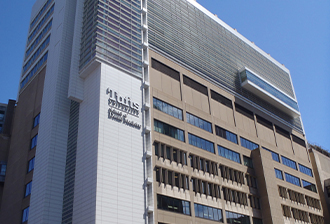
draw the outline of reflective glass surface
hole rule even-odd
[[[301,186],[300,181],[300,179],[299,178],[287,173],[285,173],[285,177],[286,181],[295,185],[300,186]]]
[[[218,151],[219,155],[223,157],[231,160],[238,163],[241,163],[240,154],[231,150],[218,145]]]
[[[276,178],[283,180],[283,175],[282,171],[275,168],[274,171],[275,169],[275,174]]]
[[[153,98],[153,108],[154,108],[172,116],[181,120],[183,120],[182,111],[182,110],[167,103],[156,98]]]
[[[187,112],[186,114],[187,118],[187,122],[193,125],[202,129],[211,133],[212,133],[212,127],[211,123],[204,120],[198,117]]]
[[[195,212],[195,216],[201,218],[207,219],[220,222],[223,222],[222,211],[221,209],[209,207],[204,205],[198,204],[195,203],[194,206]]]
[[[259,145],[252,142],[242,137],[240,137],[241,145],[242,146],[248,149],[253,150],[258,148],[259,146]]]
[[[297,170],[297,167],[296,162],[283,156],[281,156],[282,160],[282,162],[283,164],[296,170]]]
[[[300,172],[301,172],[312,177],[313,177],[312,170],[309,168],[300,164],[299,163],[299,168]]]
[[[303,180],[302,181],[303,188],[305,188],[306,189],[314,192],[317,193],[316,186],[313,184],[307,181]]]
[[[194,146],[205,150],[212,153],[215,153],[214,149],[214,145],[213,143],[209,141],[199,137],[192,134],[188,133],[189,143],[190,144]]]
[[[154,120],[154,129],[155,131],[169,136],[179,140],[181,141],[185,141],[184,136],[184,131],[182,130],[167,124],[157,120]]]

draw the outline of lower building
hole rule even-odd
[[[330,153],[324,150],[320,147],[312,145],[309,145],[309,152],[313,169],[315,176],[317,187],[318,190],[320,194],[320,198],[323,209],[323,211],[324,219],[325,223],[330,223]]]

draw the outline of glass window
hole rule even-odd
[[[35,157],[33,157],[30,161],[29,159],[28,168],[28,172],[32,171],[34,169]]]
[[[220,127],[216,126],[215,127],[216,131],[216,135],[220,137],[224,138],[236,144],[238,144],[237,137],[237,135]]]
[[[193,115],[187,112],[186,114],[187,118],[187,122],[202,129],[211,133],[212,133],[212,125],[211,123]]]
[[[36,147],[37,146],[37,142],[38,134],[34,136],[31,140],[31,144],[30,149],[32,149]]]
[[[187,215],[190,215],[190,203],[187,201],[182,200],[162,195],[157,195],[157,208],[163,210],[171,211],[172,212],[179,213]]]
[[[219,222],[223,222],[222,211],[222,210],[217,208],[213,208],[208,206],[197,204],[195,202],[194,206],[195,210],[195,216],[201,218],[212,220]]]
[[[275,161],[280,162],[279,154],[276,153],[264,147],[261,147],[264,149],[270,152],[272,156],[272,159]]]
[[[297,170],[297,166],[295,161],[289,159],[283,156],[281,156],[282,160],[282,162],[283,164],[296,170]]]
[[[299,168],[300,172],[301,172],[312,177],[313,177],[312,170],[309,168],[300,164],[299,163]]]
[[[172,116],[181,120],[183,120],[182,111],[182,110],[158,99],[157,98],[153,98],[153,108],[154,108]]]
[[[39,123],[40,117],[40,113],[34,118],[33,127],[33,128],[37,126]]]
[[[201,148],[209,152],[214,153],[214,145],[213,143],[209,141],[196,136],[192,134],[188,133],[189,143],[190,144],[199,148]]]
[[[238,163],[241,163],[240,156],[240,154],[231,150],[218,145],[218,151],[219,155],[223,157],[231,160]]]
[[[29,211],[29,207],[28,207],[23,210],[22,219],[22,223],[24,223],[28,221]]]
[[[155,131],[169,136],[184,142],[184,131],[182,130],[167,124],[157,120],[154,120],[154,129]]]
[[[275,174],[276,178],[283,180],[283,175],[282,171],[275,168]]]
[[[240,137],[241,145],[242,146],[248,149],[253,150],[258,148],[259,146],[259,145],[252,142],[242,137]]]
[[[245,224],[250,224],[250,217],[245,215],[232,212],[228,211],[226,211],[227,223],[230,224],[238,224],[236,223]]]
[[[300,187],[301,186],[300,181],[300,179],[299,178],[294,176],[287,173],[285,173],[285,178],[287,182],[291,183]]]
[[[253,216],[253,224],[263,224],[262,219],[254,218]]]
[[[31,194],[32,185],[32,181],[30,182],[27,184],[26,183],[25,192],[25,197],[26,197]]]
[[[243,156],[243,161],[245,166],[247,166],[251,168],[253,168],[253,164],[252,159],[246,156]]]
[[[0,176],[5,176],[6,172],[7,165],[5,164],[0,164]]]
[[[302,181],[303,188],[305,188],[306,189],[314,192],[317,193],[316,186],[313,184],[307,181],[303,180]]]

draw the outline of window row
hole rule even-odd
[[[160,183],[164,183],[165,185],[169,185],[173,187],[175,186],[179,188],[181,188],[185,190],[189,190],[189,177],[186,175],[172,171],[165,169],[161,167],[157,167],[155,168],[156,174],[156,181]]]
[[[34,168],[35,161],[35,157],[33,157],[30,161],[29,159],[28,166],[28,172],[32,171]]]
[[[228,159],[238,163],[241,163],[240,154],[224,147],[218,145],[218,152],[219,156],[221,156]]]
[[[250,217],[246,215],[241,214],[228,211],[226,211],[226,216],[227,224],[250,224]]]
[[[279,154],[272,151],[264,147],[262,147],[263,149],[269,151],[271,154],[273,160],[280,163],[280,159]]]
[[[252,150],[259,148],[259,145],[242,137],[240,137],[241,145],[241,146],[246,148]]]
[[[210,173],[208,174],[218,175],[217,163],[211,161],[201,157],[191,154],[189,155],[190,161],[190,165],[193,169],[197,169],[202,171],[205,172]]]
[[[201,179],[191,178],[193,190],[196,193],[204,194],[215,198],[221,198],[220,187],[220,185],[200,180]]]
[[[304,205],[305,205],[307,201],[307,204],[309,206],[317,209],[321,209],[320,201],[319,200],[306,195],[304,196],[304,195],[300,193],[286,188],[281,186],[278,186],[279,196],[283,198],[287,199],[289,194],[290,201],[291,200]]]
[[[220,165],[220,169],[221,177],[224,179],[230,180],[234,182],[238,183],[242,185],[244,184],[244,173],[242,172],[231,168],[223,165]]]
[[[177,199],[158,194],[157,197],[157,208],[163,210],[169,211],[182,214],[188,215],[192,214],[190,212],[190,202],[188,201]]]
[[[238,144],[237,135],[229,131],[218,126],[215,126],[216,134],[218,136],[226,139],[236,144]]]
[[[290,209],[292,210],[292,214],[294,219],[297,220],[299,220],[305,222],[309,222],[308,213],[305,211],[300,210],[295,208]]]
[[[157,142],[154,143],[155,151],[155,155],[164,159],[167,159],[171,161],[171,162],[173,161],[179,164],[179,163],[183,165],[187,165],[187,154],[185,151],[174,148],[171,146],[170,146]]]
[[[187,118],[187,122],[193,125],[202,129],[211,133],[213,133],[212,130],[212,124],[209,122],[194,115],[187,112],[186,114]]]
[[[30,46],[27,50],[25,54],[25,58],[27,58],[34,50],[38,45],[41,40],[43,40],[44,36],[48,33],[52,26],[52,19],[44,28],[42,31]]]
[[[31,181],[25,185],[25,192],[24,197],[26,197],[30,195],[31,194],[32,186],[32,181]]]
[[[239,191],[231,189],[226,187],[222,187],[224,198],[224,200],[238,204],[246,206],[248,205],[247,198],[247,197],[246,193]]]
[[[157,194],[157,208],[159,209],[187,215],[191,216],[190,207],[190,203],[191,202],[166,196]],[[216,208],[194,203],[195,217],[216,221],[219,222],[224,222],[223,218],[222,209]],[[228,224],[238,224],[236,223],[245,224],[250,224],[250,217],[246,215],[241,214],[229,211],[225,211],[226,213],[226,220]],[[253,224],[262,224],[262,219],[253,218]]]
[[[28,43],[32,40],[39,31],[44,24],[48,19],[53,12],[54,11],[54,7],[55,3],[48,11],[43,18],[35,28],[29,36],[28,39]]]
[[[33,127],[32,128],[36,127],[39,123],[40,121],[40,112],[34,119],[33,123]]]
[[[30,148],[31,149],[35,148],[37,145],[38,134],[36,135],[31,139]]]
[[[166,135],[184,142],[185,140],[184,135],[184,131],[175,127],[157,120],[154,120],[154,129],[155,131]]]
[[[183,120],[183,117],[182,110],[167,103],[160,100],[156,98],[153,98],[153,106],[154,108],[159,110],[163,112],[181,120]]]
[[[316,215],[311,213],[309,213],[311,223],[314,224],[324,224],[324,218],[321,216]]]
[[[220,209],[207,206],[199,204],[194,203],[195,215],[197,217],[211,220],[221,222],[223,222],[222,210]]]
[[[313,184],[307,181],[303,180],[302,179],[300,183],[300,179],[297,177],[287,173],[285,173],[285,180],[290,183],[295,185],[301,187],[301,186],[306,189],[314,192],[317,193],[316,187],[315,184]],[[284,181],[282,171],[275,168],[275,176],[278,178]],[[302,186],[301,184],[302,182]]]
[[[46,10],[50,4],[53,0],[48,0],[44,5],[37,15],[33,20],[30,25],[30,29],[33,28],[33,27],[36,23],[40,19],[42,15]]]
[[[22,89],[29,81],[39,70],[44,64],[47,60],[48,56],[48,50],[43,56],[28,74],[27,74],[23,80],[20,85],[20,89]]]
[[[45,49],[48,45],[50,41],[50,35],[49,35],[36,51],[31,57],[25,64],[23,67],[23,73],[22,71],[23,75],[30,67]]]
[[[215,153],[214,149],[214,145],[213,143],[209,141],[192,134],[188,133],[189,144],[202,149],[212,153]]]

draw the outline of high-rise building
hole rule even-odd
[[[224,223],[279,224],[300,222],[318,224],[323,222],[323,211],[307,149],[303,126],[289,70],[193,0],[37,0],[32,10],[13,129],[0,216],[0,223],[155,223],[159,224]]]

